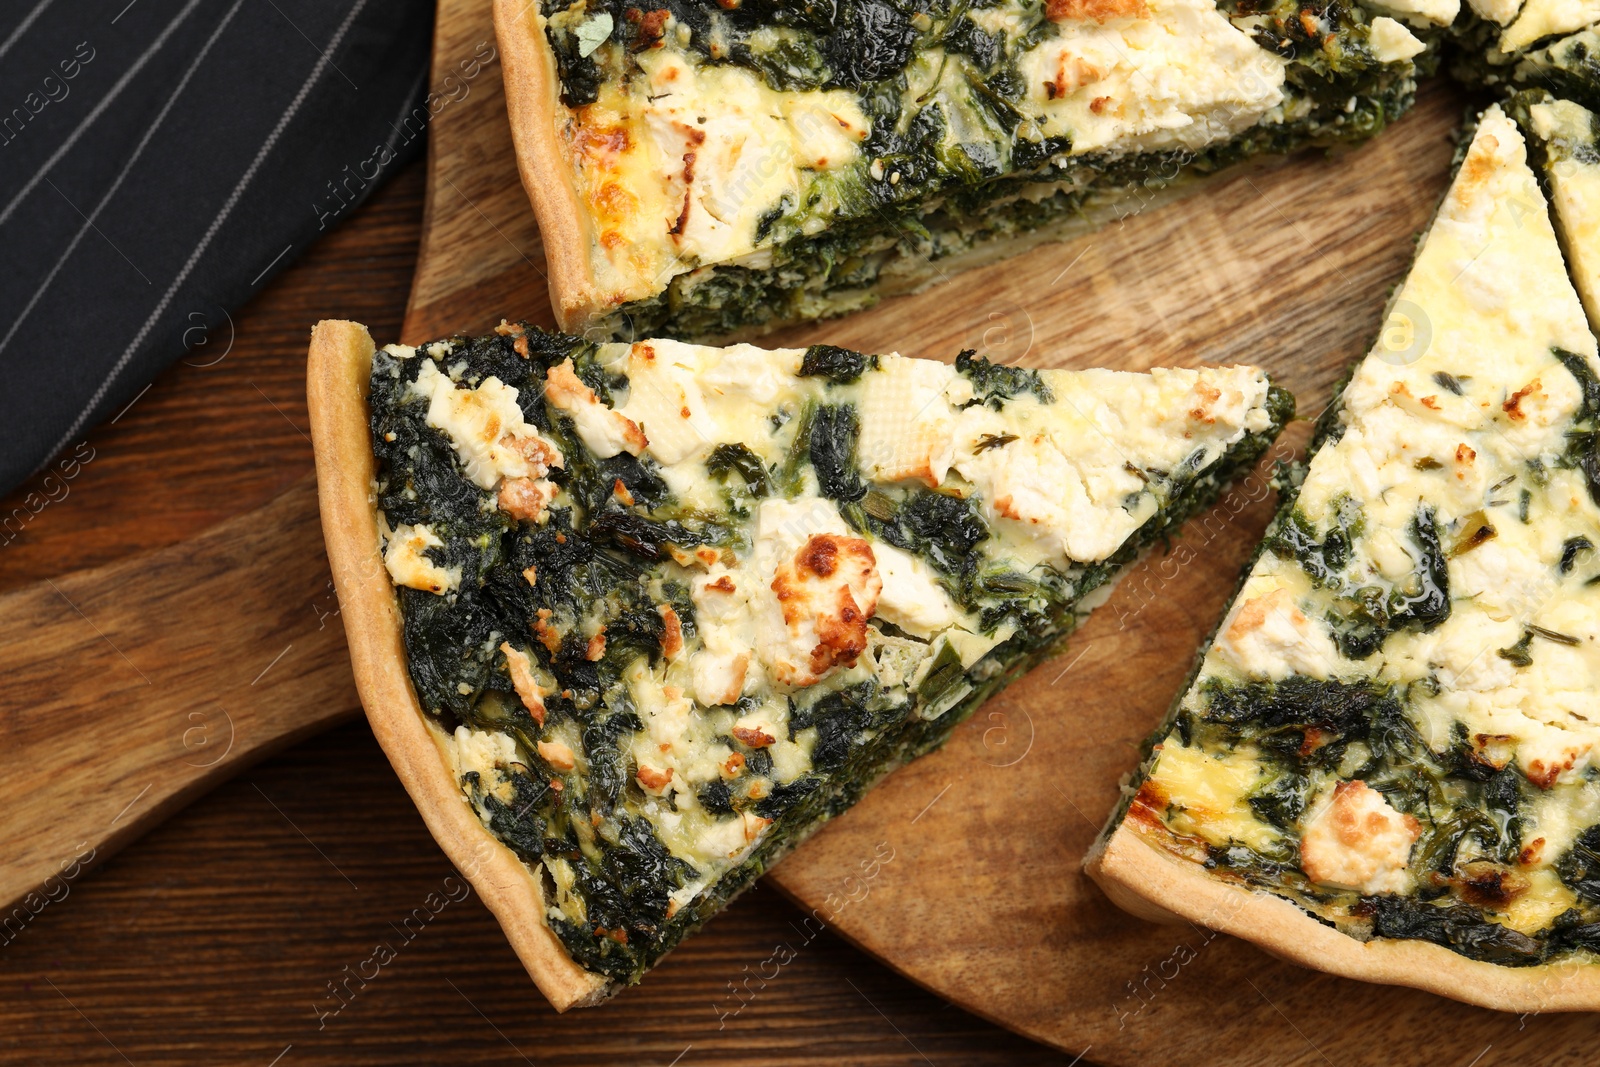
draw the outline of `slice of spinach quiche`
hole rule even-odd
[[[828,3],[706,0],[496,0],[496,19],[519,165],[544,233],[556,315],[567,329],[634,338],[662,333],[699,340],[846,312],[1010,250],[1139,210],[1155,196],[1248,156],[1367,138],[1405,110],[1413,99],[1416,57],[1456,14],[1456,0],[1386,0],[1368,5],[1320,0],[832,0]]]
[[[1600,100],[1600,66],[1593,57],[1594,49],[1600,45],[1600,31],[1586,20],[1578,20],[1576,29],[1553,36],[1542,34],[1529,38],[1530,29],[1514,33],[1523,18],[1516,4],[1501,8],[1501,17],[1517,20],[1505,26],[1472,10],[1462,15],[1448,33],[1454,40],[1450,72],[1468,85],[1486,88],[1507,96],[1532,88],[1543,89],[1591,106]]]
[[[1530,144],[1551,202],[1558,233],[1567,256],[1570,273],[1593,327],[1600,330],[1600,117],[1574,101],[1559,99],[1540,89],[1519,94],[1512,103],[1520,123],[1530,136]]]
[[[1235,933],[1305,965],[1369,980],[1406,984],[1502,1010],[1600,1008],[1600,659],[1600,361],[1517,127],[1497,105],[1483,114],[1446,198],[1388,312],[1382,335],[1323,420],[1308,469],[1270,528],[1256,562],[1087,863],[1091,874],[1130,911],[1178,916]]]
[[[1600,28],[1588,27],[1522,54],[1513,70],[1511,82],[1514,86],[1532,86],[1544,89],[1588,107],[1600,107]]]
[[[1144,546],[1167,535],[1261,453],[1292,413],[1293,400],[1253,367],[1074,372],[997,367],[964,352],[955,365],[820,346],[803,350],[713,349],[660,340],[599,345],[514,324],[491,335],[380,349],[353,323],[323,323],[313,339],[312,391],[330,546],[365,702],[383,741],[453,859],[496,840],[522,873],[500,864],[478,884],[497,912],[544,924],[512,937],[556,1004],[589,1003],[640,974],[821,822],[849,805],[881,774],[938,744],[977,704],[1051,653]]]

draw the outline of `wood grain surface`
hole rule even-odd
[[[1370,986],[1303,971],[1208,930],[1147,925],[1119,912],[1080,872],[1081,859],[1137,759],[1138,744],[1159,720],[1216,620],[1271,512],[1266,466],[1304,446],[1306,423],[1287,433],[1281,449],[1209,514],[1190,523],[1174,549],[1146,560],[1065,651],[993,700],[942,749],[892,777],[767,877],[814,917],[942,997],[1046,1043],[1105,1063],[1259,1063],[1267,1047],[1274,1062],[1467,1063],[1492,1047],[1521,1056],[1581,1055],[1594,1023],[1583,1017],[1525,1019],[1471,1008],[1414,991]],[[1124,368],[1243,361],[1267,366],[1313,418],[1379,329],[1384,304],[1446,186],[1454,136],[1468,101],[1447,83],[1432,83],[1410,116],[1370,145],[1334,156],[1313,152],[1226,177],[1177,205],[1131,215],[1101,232],[940,281],[925,292],[847,318],[772,334],[770,343],[829,343],[945,359],[970,346],[1001,362],[1031,366]],[[515,173],[499,86],[483,78],[478,96],[436,126],[430,207],[403,339],[413,344],[457,330],[484,330],[504,316],[551,324],[537,229],[519,189],[484,177]],[[440,71],[474,47],[488,14],[483,0],[445,0],[435,50]]]
[[[123,812],[149,778],[123,778],[138,703],[112,698],[70,708],[49,682],[119,693],[143,672],[158,693],[210,673],[219,692],[249,682],[289,640],[296,645],[258,684],[265,685],[281,667],[316,675],[301,661],[333,603],[320,586],[287,590],[286,641],[243,664],[218,659],[237,637],[197,623],[229,615],[227,600],[195,605],[194,616],[154,615],[115,642],[132,667],[91,631],[136,612],[114,580],[90,589],[92,604],[72,592],[97,569],[172,547],[293,492],[312,472],[304,397],[305,345],[311,322],[340,314],[366,321],[379,336],[397,336],[417,254],[425,169],[415,165],[230,320],[214,313],[210,334],[120,416],[62,454],[80,462],[42,474],[0,501],[0,515],[13,518],[0,537],[0,727],[13,760],[0,781],[0,821],[31,769],[11,748],[42,702],[59,715],[64,745],[87,763],[74,772],[81,791],[31,810],[25,827],[61,847],[49,853],[57,879],[39,910],[0,928],[0,1064],[254,1065],[435,1063],[572,1065],[819,1064],[1065,1064],[1070,1060],[953,1008],[813,925],[780,894],[762,887],[747,895],[605,1012],[556,1016],[533,989],[492,918],[476,899],[451,900],[450,870],[362,721],[299,743],[212,792],[99,866],[78,862],[82,826],[106,842],[145,811],[150,795]],[[86,610],[81,633],[61,616],[46,616],[40,639],[56,630],[90,659],[53,664],[27,641],[13,604],[49,610],[37,595],[49,578]],[[195,723],[169,704],[153,758],[172,773],[210,758],[221,733],[184,735]],[[358,714],[345,672],[281,715],[333,719]],[[783,943],[798,951],[759,995],[732,992]],[[20,851],[4,851],[0,877],[14,887]],[[321,542],[309,529],[289,547],[316,558]],[[374,950],[382,942],[395,954],[371,979]],[[137,584],[138,572],[100,572]],[[239,770],[239,747],[220,765]]]
[[[1195,929],[1145,926],[1118,913],[1078,874],[1077,862],[1222,602],[1271,505],[1251,481],[1128,580],[1067,651],[986,708],[939,753],[896,775],[608,1008],[557,1017],[539,999],[482,906],[467,899],[361,723],[344,727],[263,763],[93,872],[78,863],[76,828],[121,815],[98,839],[119,845],[129,766],[206,758],[118,723],[137,718],[128,667],[181,703],[196,680],[212,676],[219,694],[256,675],[236,654],[243,633],[268,632],[316,653],[295,670],[291,723],[327,722],[352,711],[347,676],[319,678],[323,616],[306,543],[268,614],[305,604],[223,636],[213,621],[255,606],[216,586],[189,617],[138,609],[129,589],[159,577],[125,561],[271,502],[292,531],[299,480],[310,468],[302,387],[305,330],[318,317],[350,317],[411,341],[514,317],[549,322],[537,234],[509,166],[497,67],[489,66],[436,115],[422,252],[403,326],[398,315],[416,247],[423,175],[414,168],[165,377],[111,425],[94,430],[72,478],[36,481],[0,504],[0,514],[27,515],[0,548],[4,628],[6,737],[48,742],[43,706],[88,735],[59,758],[95,765],[76,791],[39,799],[27,825],[60,856],[51,893],[1,936],[0,1061],[23,1063],[549,1062],[554,1063],[999,1063],[1003,1062],[1340,1063],[1580,1061],[1588,1020],[1494,1016],[1412,992],[1358,986],[1275,963],[1252,948]],[[1314,415],[1339,373],[1376,332],[1381,304],[1442,189],[1461,98],[1439,88],[1378,144],[1331,161],[1315,155],[1229,179],[1198,198],[940,285],[863,315],[782,335],[948,358],[963,345],[1024,365],[1129,367],[1244,359],[1272,366]],[[444,0],[434,84],[489,40],[480,2]],[[39,578],[85,594],[89,629],[118,618],[130,629],[101,637],[48,612]],[[214,539],[161,557],[191,574],[227,553]],[[952,1008],[955,1001],[1064,1050],[1051,1053]],[[220,766],[234,772],[269,746],[257,736]],[[892,963],[932,995],[850,949],[840,935]],[[76,663],[50,663],[50,647],[76,650]],[[37,628],[37,649],[15,634]]]
[[[237,769],[351,715],[357,706],[343,633],[326,574],[313,482],[303,481],[271,503],[174,546],[29,586],[0,597],[0,662],[7,664],[6,715],[0,719],[0,745],[13,759],[0,784],[0,829],[8,849],[0,880],[0,904],[34,910],[86,858],[102,859]],[[0,920],[0,933],[20,933]],[[118,724],[108,737],[108,716]]]

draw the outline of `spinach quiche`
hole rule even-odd
[[[1526,89],[1544,90],[1588,108],[1600,107],[1600,2],[1584,0],[1469,0],[1469,5],[1445,35],[1453,40],[1452,74],[1467,83],[1513,92]]]
[[[1595,23],[1600,23],[1600,4],[1592,0],[1470,0],[1449,34],[1461,45],[1451,69],[1466,81],[1496,84],[1512,82],[1556,88],[1556,81],[1547,81],[1540,72],[1553,72],[1558,81],[1573,75],[1592,83],[1592,78],[1582,72],[1593,37]]]
[[[1498,105],[1482,114],[1445,200],[1388,312],[1382,335],[1321,422],[1309,466],[1277,516],[1243,585],[1087,862],[1090,873],[1129,910],[1211,924],[1306,965],[1366,980],[1405,984],[1502,1010],[1600,1009],[1600,667],[1600,361],[1519,128]],[[1533,100],[1535,144],[1573,116]]]
[[[1600,328],[1600,117],[1575,101],[1559,99],[1542,89],[1520,93],[1512,102],[1519,119],[1530,135],[1530,146],[1550,198],[1556,227],[1566,253],[1571,275],[1593,328]]]
[[[965,353],[953,364],[819,346],[803,350],[714,349],[667,341],[597,344],[512,323],[487,336],[377,349],[357,324],[326,322],[313,333],[310,390],[326,536],[362,696],[377,733],[434,832],[499,917],[539,985],[558,1007],[595,1002],[641,974],[781,855],[889,770],[938,744],[978,703],[1051,653],[1145,545],[1170,534],[1263,450],[1292,413],[1292,399],[1253,367],[1069,372],[998,367]]]
[[[1357,142],[1381,129],[1411,104],[1418,57],[1456,14],[1456,0],[1312,0],[836,0],[787,4],[764,0],[496,0],[496,23],[519,167],[543,231],[556,317],[566,329],[624,337],[717,338],[850,311],[1035,241],[1052,239],[1140,209],[1156,197],[1238,160],[1306,145]]]

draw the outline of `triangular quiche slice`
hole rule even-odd
[[[1577,31],[1549,41],[1521,56],[1512,72],[1510,83],[1519,88],[1542,89],[1589,107],[1600,105],[1600,26],[1590,25]]]
[[[977,704],[1051,653],[1144,545],[1171,533],[1257,457],[1292,413],[1292,399],[1253,367],[1070,372],[995,366],[964,353],[955,365],[820,346],[807,349],[704,348],[664,340],[598,345],[513,324],[487,336],[376,350],[363,327],[329,321],[312,338],[311,395],[327,539],[364,702],[377,733],[435,834],[496,912],[540,987],[558,1007],[595,1002],[640,974],[773,862],[887,771],[940,743]]]
[[[1263,547],[1190,683],[1158,733],[1086,866],[1115,900],[1137,913],[1186,919],[1236,934],[1304,965],[1369,980],[1409,985],[1501,1010],[1600,1009],[1600,581],[1600,361],[1518,128],[1497,105],[1486,111],[1376,343],[1324,418],[1305,477],[1269,528]]]
[[[1555,220],[1574,283],[1593,327],[1600,328],[1600,117],[1574,101],[1558,98],[1543,89],[1519,93],[1514,99],[1513,108],[1523,128],[1529,133],[1533,156],[1551,200]],[[1600,68],[1596,68],[1595,86],[1600,89]],[[1594,42],[1600,49],[1600,36]]]

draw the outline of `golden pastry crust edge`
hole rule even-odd
[[[399,604],[379,550],[378,510],[372,488],[377,465],[370,445],[367,397],[374,343],[365,327],[352,322],[323,320],[312,330],[307,385],[323,533],[347,637],[356,686],[373,732],[436,841],[493,914],[536,985],[558,1011],[600,1003],[616,990],[612,982],[577,965],[545,921],[545,903],[540,883],[526,865],[483,826],[454,779],[439,729],[430,723],[419,704],[407,672]]]
[[[494,0],[494,21],[503,74],[504,90],[519,175],[538,224],[547,266],[550,297],[557,324],[564,331],[577,332],[605,310],[596,282],[591,258],[593,242],[558,125],[559,91],[554,55],[548,43],[538,3],[527,0]]]
[[[1125,821],[1090,850],[1083,867],[1113,902],[1136,917],[1158,922],[1194,922],[1249,941],[1273,956],[1308,968],[1372,983],[1407,986],[1498,1011],[1535,1013],[1600,1010],[1600,963],[1569,961],[1526,967],[1509,967],[1470,959],[1442,946],[1422,941],[1383,939],[1364,942],[1337,931],[1285,899],[1241,885],[1222,882],[1164,848],[1154,836]]]

